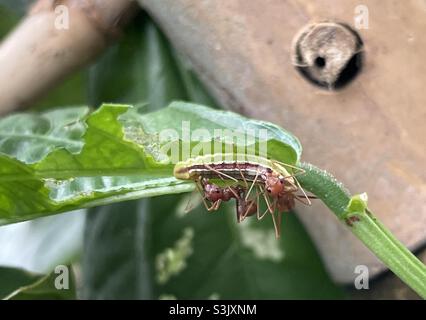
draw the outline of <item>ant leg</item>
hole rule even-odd
[[[261,216],[260,213],[259,198],[259,192],[257,195],[257,202],[258,204],[256,218],[257,216],[257,220],[261,220],[265,215],[268,211],[268,208]],[[259,189],[261,188],[259,187],[258,187]]]
[[[259,188],[260,188],[264,199],[267,205],[268,209],[268,210],[271,214],[274,210],[273,210],[266,194],[264,189],[263,188],[259,186]]]
[[[238,164],[237,163],[237,167],[242,178],[246,189],[248,188],[248,183]]]
[[[232,180],[236,182],[238,182],[238,180],[233,177],[219,171],[210,166],[211,165],[204,164],[205,167],[210,170],[218,174],[219,177],[223,177],[222,176]]]
[[[280,236],[280,226],[277,222],[275,218],[275,211],[272,213],[271,213],[274,226],[276,238],[278,239]],[[274,204],[276,204],[276,200],[275,199]],[[280,218],[279,221],[281,221]]]
[[[207,203],[205,198],[203,196],[203,201],[207,211],[211,212],[212,211],[216,211],[218,207],[219,204],[220,206],[221,199],[218,200],[214,202],[209,206]]]
[[[195,188],[191,193],[191,194],[184,209],[184,213],[187,213],[193,210],[194,208],[191,201],[193,197],[197,192],[197,189],[198,189],[199,192],[199,189],[197,188]]]
[[[206,201],[204,193],[202,188],[200,184],[201,184],[200,180],[197,180],[196,182],[196,186],[198,190],[199,191],[202,198],[203,203],[206,209],[209,210],[209,206],[207,202]]]
[[[203,190],[200,185],[201,184],[199,180],[196,183],[197,188],[198,190],[201,194],[203,203],[207,211],[218,210],[213,208],[215,207],[215,206],[218,201],[222,199],[217,200],[217,201],[210,205],[207,203]]]
[[[263,214],[261,218],[260,214],[259,197],[259,193],[257,189],[256,192],[256,202],[255,202],[257,207],[256,208],[256,216],[259,221],[265,214]],[[250,205],[246,210],[246,211],[243,216],[243,221],[246,218],[248,213],[254,204],[252,201]]]
[[[298,187],[299,187],[302,192],[304,196],[307,201],[307,205],[311,205],[312,204],[309,197],[306,193],[304,189],[302,187],[297,179],[295,178],[296,183]]]
[[[311,201],[308,202],[304,200],[307,198],[297,195],[295,195],[294,198],[300,202],[305,205],[309,205],[308,206],[312,205]]]
[[[212,203],[212,205],[210,207],[206,206],[207,211],[212,212],[212,211],[216,211],[218,210],[220,205],[222,201],[222,199],[219,199]]]
[[[264,213],[262,215],[258,216],[257,217],[258,220],[260,220],[264,218],[264,217],[269,211],[267,208]]]
[[[257,215],[257,219],[259,220],[263,219],[263,218],[268,212],[271,213],[271,209],[273,213],[274,210],[276,209],[272,210],[272,209],[273,208],[269,207],[269,203],[266,197],[265,196],[264,192],[263,190],[262,194],[264,197],[266,204],[267,202],[268,207],[262,215],[260,215],[260,211],[258,210]],[[259,189],[261,189],[260,187],[259,185]],[[258,208],[259,209],[259,205]]]
[[[228,190],[234,195],[235,199],[239,199],[239,196],[236,192],[232,187],[228,187]]]
[[[290,192],[294,192],[298,191],[299,188],[298,185],[288,180],[288,179],[293,178],[296,182],[297,180],[297,179],[295,175],[290,175],[285,177],[282,179],[287,180],[287,181],[291,186],[293,189],[294,190],[289,190]]]
[[[284,163],[277,160],[271,160],[272,163],[276,163],[282,166],[290,168],[298,171],[297,175],[298,174],[304,174],[306,171],[303,169],[299,168],[299,167]]]
[[[298,171],[298,172],[285,177],[283,178],[285,179],[294,178],[295,182],[296,180],[296,185],[292,183],[291,184],[294,190],[292,191],[297,191],[299,187],[302,191],[305,195],[306,194],[300,184],[297,179],[297,176],[305,173],[306,171],[303,169],[299,168],[299,167],[287,164],[284,163],[276,160],[272,160],[273,163],[277,163],[277,164],[291,168]]]
[[[247,217],[247,215],[252,207],[253,207],[254,203],[252,201],[250,204],[243,215],[242,216],[241,222],[242,221]]]
[[[279,221],[277,221],[278,227],[278,239],[280,236],[281,232],[282,218],[283,214],[280,212],[278,212],[278,216],[277,220]]]
[[[308,195],[307,197],[310,199],[318,199],[318,197],[314,195]]]
[[[236,214],[237,222],[240,223],[241,221],[241,216],[239,212],[239,203],[237,198],[236,201]]]
[[[218,199],[218,200],[214,202],[211,208],[212,209],[208,211],[217,211],[219,208],[222,202],[222,199]]]
[[[256,175],[248,191],[247,192],[245,199],[246,200],[247,200],[250,193],[256,182],[259,175],[259,171],[257,169],[256,174]]]
[[[306,196],[310,199],[318,199],[318,197],[313,195],[308,195]],[[294,195],[301,198],[305,198],[304,195]]]
[[[256,190],[257,192],[256,198],[257,210],[256,215],[258,219],[260,215],[260,210],[259,199],[259,195],[258,190]]]

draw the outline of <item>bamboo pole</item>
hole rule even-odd
[[[110,43],[116,39],[125,23],[137,12],[138,6],[133,0],[107,0],[103,1],[89,0],[40,0],[31,7],[27,15],[0,45],[0,115],[5,113],[28,106],[72,72],[94,60]]]

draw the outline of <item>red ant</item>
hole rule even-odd
[[[295,206],[295,199],[306,205],[311,205],[310,199],[316,199],[316,196],[308,196],[304,190],[300,185],[297,179],[292,175],[285,177],[279,175],[275,172],[267,170],[269,171],[264,172],[264,189],[260,187],[268,208],[264,213],[262,217],[269,211],[272,215],[277,238],[280,236],[281,216],[279,213],[291,211]],[[267,193],[273,200],[273,205],[271,206],[264,191],[265,189]],[[274,213],[277,208],[278,211],[278,222],[275,221],[275,215]],[[303,192],[303,197],[295,193],[299,190]]]
[[[240,222],[248,216],[254,215],[257,211],[257,202],[250,199],[246,199],[246,189],[240,186],[221,187],[215,184],[210,182],[207,178],[201,178],[196,184],[203,197],[203,202],[205,206],[208,211],[216,211],[220,206],[221,202],[226,202],[232,199],[236,199],[236,207],[237,221]],[[206,201],[207,200],[212,203],[210,207]]]
[[[217,211],[221,203],[232,199],[236,199],[236,205],[237,221],[241,223],[247,216],[251,216],[257,213],[257,220],[262,219],[268,212],[271,213],[274,225],[276,237],[279,238],[282,215],[280,213],[289,211],[295,207],[295,199],[305,204],[310,205],[311,203],[310,199],[315,197],[307,195],[297,180],[294,175],[284,176],[277,172],[268,168],[262,168],[256,172],[254,179],[250,180],[251,184],[250,188],[242,169],[237,166],[245,187],[239,185],[237,186],[222,187],[210,182],[207,178],[199,176],[196,182],[197,187],[203,197],[203,201],[205,206],[208,211]],[[237,183],[239,181],[234,177],[230,176],[206,164],[205,167],[218,175],[222,180],[226,179],[230,179]],[[266,211],[261,215],[259,211],[259,198],[260,194],[264,197],[267,207]],[[258,190],[256,200],[249,199],[249,195],[254,187]],[[299,189],[303,191],[304,197],[295,194]],[[279,212],[276,222],[275,211]],[[206,201],[211,202],[210,206]],[[272,198],[272,206],[270,202]]]
[[[277,239],[280,235],[281,221],[282,217],[281,212],[287,212],[292,210],[295,206],[295,199],[307,205],[311,205],[310,199],[315,199],[316,197],[307,195],[297,180],[294,175],[283,176],[269,168],[263,168],[257,172],[247,193],[246,199],[254,185],[261,191],[257,195],[257,204],[259,201],[259,194],[263,195],[267,208],[265,212],[261,215],[257,213],[258,220],[262,219],[267,212],[271,213]],[[300,189],[303,193],[303,197],[295,193]],[[248,188],[248,184],[243,174],[241,174],[246,185]],[[278,211],[278,221],[276,221],[275,215],[275,211]],[[270,204],[270,198],[272,198],[273,204]]]

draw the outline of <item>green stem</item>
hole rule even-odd
[[[398,241],[390,231],[384,226],[380,222],[369,209],[354,211],[348,211],[348,207],[351,201],[351,197],[348,191],[332,176],[326,172],[310,164],[305,163],[301,163],[300,168],[304,169],[306,173],[297,178],[303,187],[314,194],[319,198],[335,213],[339,220],[346,224],[350,229],[379,259],[403,281],[415,291],[423,298],[426,299],[426,266],[411,253],[402,243]],[[352,223],[347,223],[348,219],[352,219]]]

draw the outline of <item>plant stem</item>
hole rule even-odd
[[[323,201],[350,230],[391,270],[403,281],[423,298],[426,299],[426,266],[411,253],[402,243],[398,241],[390,231],[384,226],[380,222],[368,208],[359,212],[348,212],[348,206],[351,200],[351,196],[341,183],[328,173],[308,163],[302,163],[298,166],[307,172],[297,178],[303,187],[314,194]],[[353,222],[347,223],[348,219]]]

